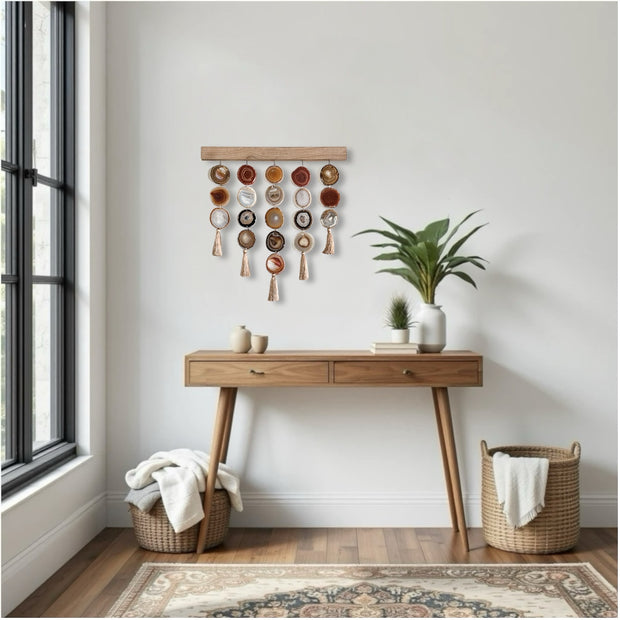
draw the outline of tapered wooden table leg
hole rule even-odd
[[[234,406],[236,398],[237,388],[223,387],[220,389],[211,444],[209,468],[204,497],[204,510],[205,516],[201,522],[198,537],[196,552],[202,553],[206,539],[212,502],[214,494],[218,468],[220,460],[227,455]]]
[[[446,477],[448,497],[454,527],[460,534],[465,550],[469,550],[468,536],[463,503],[458,464],[448,393],[447,388],[443,387],[436,388],[432,389],[443,460]]]

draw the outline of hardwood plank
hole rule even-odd
[[[358,543],[356,530],[351,528],[329,528],[327,531],[327,539],[326,562],[337,564],[352,564],[359,563]]]
[[[417,537],[416,532],[413,528],[390,528],[384,530],[384,534],[389,563],[399,564],[418,563],[424,563],[424,555],[419,541]]]
[[[300,534],[300,538],[298,542],[295,559],[295,563],[325,563],[327,558],[327,534],[328,530],[325,528],[304,528],[299,530]]]
[[[272,532],[272,528],[249,528],[244,530],[241,539],[239,546],[234,555],[234,563],[264,563],[264,558],[267,553],[267,549]]]
[[[387,547],[383,529],[379,528],[358,528],[357,532],[359,561],[361,564],[370,563],[389,563]]]
[[[84,611],[103,590],[137,549],[137,545],[133,529],[123,529],[119,536],[100,554],[41,616],[46,617],[82,617]]]
[[[47,580],[31,595],[11,612],[7,617],[40,617],[62,594],[106,548],[114,542],[123,532],[123,528],[107,528],[100,533],[72,558],[58,571]]]

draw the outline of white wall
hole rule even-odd
[[[76,553],[106,525],[105,434],[105,110],[102,105],[105,89],[105,9],[103,4],[78,2],[76,6],[76,41],[78,81],[76,89],[77,119],[77,192],[76,199],[77,245],[76,304],[77,340],[77,383],[76,406],[78,458],[2,502],[2,616],[9,612]]]
[[[484,388],[451,390],[469,524],[479,525],[480,439],[492,445],[528,443],[567,446],[575,439],[582,443],[582,524],[613,525],[617,510],[617,312],[616,7],[615,3],[205,2],[109,3],[108,8],[107,169],[108,369],[108,491],[110,525],[126,524],[124,472],[157,450],[181,447],[208,449],[216,390],[183,388],[183,355],[199,348],[227,348],[229,330],[238,323],[270,336],[271,348],[362,348],[389,335],[381,323],[388,298],[398,290],[418,299],[401,279],[376,274],[370,238],[351,235],[379,223],[379,214],[415,229],[447,215],[457,220],[474,209],[484,209],[476,221],[490,224],[465,247],[491,261],[487,272],[477,274],[478,292],[456,278],[441,285],[438,298],[448,316],[448,348],[470,348],[485,355]],[[424,390],[267,389],[240,392],[229,461],[241,474],[247,509],[232,522],[247,525],[450,525],[430,397]],[[338,187],[343,196],[333,258],[320,254],[325,232],[315,223],[318,249],[309,256],[311,281],[297,281],[298,254],[287,245],[288,269],[279,280],[281,302],[267,302],[269,275],[263,270],[265,224],[256,225],[259,241],[251,253],[252,279],[241,280],[236,223],[224,231],[224,258],[210,256],[214,233],[209,224],[209,164],[199,159],[202,145],[345,145],[350,151]],[[292,239],[291,200],[287,200],[285,235]],[[261,164],[257,190],[264,193]]]

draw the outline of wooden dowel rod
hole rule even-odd
[[[228,147],[202,146],[201,151],[201,160],[226,160],[283,161],[302,160],[313,161],[328,160],[341,161],[347,159],[347,147]]]

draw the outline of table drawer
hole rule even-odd
[[[443,387],[452,386],[470,386],[481,385],[481,376],[478,362],[474,360],[439,361],[411,360],[396,360],[390,361],[352,361],[334,362],[334,384],[352,385],[423,385]]]
[[[297,386],[329,384],[329,363],[320,361],[315,362],[267,361],[189,361],[186,379],[186,385],[193,386],[218,386],[231,387],[254,386]]]

